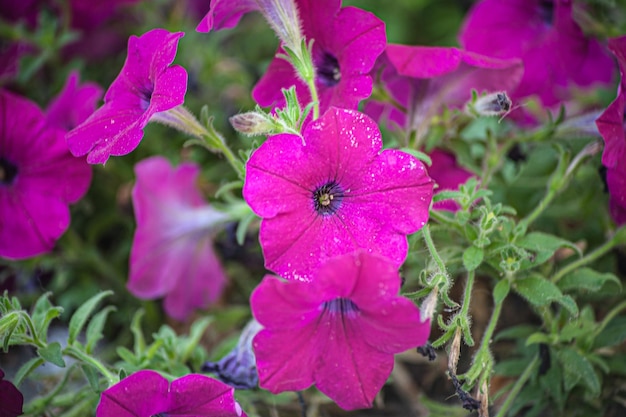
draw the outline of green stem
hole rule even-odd
[[[439,272],[444,275],[447,276],[445,264],[439,255],[436,249],[429,230],[429,226],[428,224],[423,227],[422,232],[426,245],[429,251],[437,266]]]
[[[622,235],[626,233],[626,226],[622,226],[613,236],[612,238],[594,250],[583,257],[567,265],[560,270],[552,277],[551,282],[556,283],[566,275],[583,266],[590,263],[603,256],[610,251],[617,245],[624,243]]]
[[[469,315],[469,310],[473,285],[475,278],[475,272],[475,270],[468,271],[467,283],[466,284],[463,302],[460,314],[466,317]]]
[[[97,369],[107,380],[110,386],[117,382],[117,377],[107,369],[107,367],[98,360],[86,354],[73,346],[69,346],[64,349],[64,354],[79,360],[83,362],[91,365]]]
[[[504,417],[508,411],[513,402],[523,387],[534,371],[538,363],[538,356],[535,356],[531,363],[527,366],[523,373],[518,378],[509,393],[506,399],[498,411],[495,417]]]
[[[309,91],[311,95],[311,100],[313,103],[313,120],[319,119],[320,108],[319,101],[319,97],[315,83],[315,76],[310,77],[306,80]]]
[[[594,338],[602,332],[606,327],[611,320],[620,312],[625,309],[626,309],[626,301],[623,301],[611,310],[603,319],[600,325],[595,329],[594,334]]]

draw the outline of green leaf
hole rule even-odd
[[[50,344],[43,348],[38,348],[37,352],[42,358],[49,362],[62,368],[66,366],[63,359],[62,350],[61,346],[59,342],[54,342]]]
[[[76,339],[95,308],[96,308],[97,304],[104,298],[114,293],[109,290],[100,293],[92,297],[79,307],[70,319],[69,328],[68,345],[73,344]]]
[[[11,337],[20,322],[20,313],[14,311],[0,317],[0,340],[2,340],[3,347],[3,351],[7,353],[11,338]]]
[[[139,309],[134,315],[132,319],[130,328],[134,338],[134,349],[135,355],[140,355],[144,352],[146,347],[145,338],[142,331],[141,326],[141,320],[145,313],[144,309]]]
[[[45,363],[44,359],[40,357],[34,357],[22,365],[17,372],[14,378],[13,377],[13,382],[15,386],[19,386],[24,379],[31,373],[40,366]]]
[[[475,246],[471,246],[465,250],[463,254],[463,264],[466,270],[471,271],[475,270],[482,263],[484,256],[484,250]]]
[[[526,346],[528,346],[532,344],[537,344],[541,343],[550,344],[551,342],[550,336],[544,333],[538,332],[529,336],[526,340]]]
[[[139,362],[138,360],[132,352],[128,349],[122,346],[118,346],[120,347],[117,347],[116,352],[121,359],[129,364],[134,366],[135,365]]]
[[[626,316],[619,316],[612,319],[600,333],[596,337],[594,341],[594,349],[603,347],[614,346],[623,342],[626,340]]]
[[[96,344],[103,336],[102,331],[104,327],[107,317],[109,313],[117,309],[113,306],[108,306],[96,314],[94,316],[89,323],[86,334],[86,340],[85,353],[91,353]]]
[[[572,316],[578,315],[578,308],[574,300],[570,297],[562,294],[558,287],[554,283],[539,275],[532,275],[514,282],[514,288],[518,293],[532,304],[536,306],[544,306],[548,305],[552,302],[556,302],[560,304],[568,310]]]
[[[575,251],[580,257],[582,254],[580,249],[572,243],[556,236],[540,232],[532,232],[525,236],[517,242],[518,246],[531,251],[535,252],[535,257],[532,263],[533,266],[542,264],[552,257],[557,250],[562,247],[567,247]]]
[[[620,281],[613,273],[601,273],[590,268],[580,268],[562,278],[557,285],[562,291],[583,290],[594,292],[599,291],[606,283],[611,282],[616,284],[621,292],[622,286]]]
[[[558,352],[557,356],[564,371],[564,379],[565,388],[568,392],[575,386],[581,384],[587,387],[591,396],[599,396],[601,388],[600,381],[590,361],[585,357],[572,348],[564,348]]]
[[[246,235],[249,227],[252,221],[257,218],[256,214],[251,212],[238,223],[236,233],[236,240],[239,245],[244,245]]]

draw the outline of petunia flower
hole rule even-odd
[[[288,279],[307,280],[316,269],[329,258],[361,248],[389,257],[397,268],[405,261],[408,248],[406,235],[416,232],[426,223],[432,197],[433,185],[422,163],[411,155],[397,150],[382,150],[381,134],[375,122],[363,114],[353,110],[331,108],[320,118],[308,124],[303,131],[303,138],[290,134],[282,134],[271,137],[251,155],[247,165],[243,196],[254,212],[262,218],[259,235],[267,268]]]
[[[22,409],[24,400],[21,392],[9,381],[3,379],[5,375],[2,369],[0,369],[0,416],[5,417],[16,417],[22,415],[23,411]]]
[[[65,232],[70,222],[69,204],[77,201],[87,192],[91,179],[91,168],[83,159],[75,158],[70,154],[64,139],[64,132],[48,125],[45,115],[34,103],[8,92],[0,91],[0,256],[13,259],[23,259],[50,251],[59,237]]]
[[[408,132],[417,131],[419,138],[425,134],[432,118],[440,113],[444,106],[450,108],[462,108],[471,99],[472,89],[479,93],[512,90],[517,86],[522,76],[523,70],[521,61],[517,59],[504,60],[492,58],[456,48],[416,46],[389,44],[373,72],[379,73],[383,87],[396,103],[395,105],[373,101],[368,102],[364,111],[376,119],[393,123]]]
[[[624,124],[626,104],[626,36],[610,39],[608,43],[611,51],[615,56],[619,65],[621,80],[617,92],[617,97],[613,101],[596,121],[597,127],[604,140],[605,146],[603,151],[602,160],[603,165],[609,168],[614,167],[626,159],[626,128]]]
[[[622,164],[607,170],[607,175],[606,179],[610,197],[609,200],[609,212],[617,225],[621,225],[626,224],[626,165]]]
[[[322,113],[331,106],[353,109],[357,108],[359,102],[370,95],[372,91],[372,80],[369,73],[386,45],[385,23],[371,13],[354,7],[341,8],[341,0],[297,0],[299,9],[303,34],[308,41],[313,40],[313,62],[316,69],[315,83],[317,88],[320,102],[320,109]],[[254,99],[262,106],[273,107],[283,107],[285,103],[281,89],[295,86],[299,102],[306,106],[311,100],[309,89],[296,74],[290,63],[277,56],[270,64],[266,72],[254,88],[252,94]],[[284,53],[281,47],[278,54]]]
[[[303,390],[314,384],[342,408],[351,409],[370,407],[374,398],[392,372],[395,354],[424,344],[429,336],[430,322],[420,320],[419,310],[410,299],[399,296],[400,278],[395,265],[387,259],[361,251],[332,259],[318,269],[315,279],[310,282],[287,282],[267,275],[251,296],[251,306],[254,316],[264,327],[253,340],[261,387],[274,393]]]
[[[67,142],[71,152],[76,156],[88,154],[87,161],[93,164],[106,162],[111,155],[126,155],[137,147],[143,136],[143,128],[152,120],[158,119],[163,113],[182,104],[187,86],[187,73],[181,66],[171,65],[175,57],[179,39],[185,34],[181,32],[171,33],[163,29],[154,29],[139,37],[131,36],[128,43],[128,55],[123,68],[106,93],[103,105],[84,122],[66,135]]]
[[[459,42],[467,50],[500,58],[521,58],[524,63],[524,76],[517,90],[512,95],[515,99],[537,94],[544,105],[551,106],[569,98],[570,86],[589,87],[597,83],[607,84],[611,82],[614,66],[611,58],[598,41],[586,35],[572,17],[573,0],[483,0],[472,7],[459,33]]]
[[[79,75],[77,71],[71,71],[62,90],[49,104],[46,110],[47,118],[49,124],[64,130],[69,131],[83,122],[94,112],[98,101],[101,97],[103,92],[101,87],[92,82],[86,82],[79,86]]]
[[[455,191],[470,178],[474,176],[472,173],[460,167],[457,163],[454,155],[445,151],[438,149],[434,149],[429,154],[432,164],[428,171],[429,174],[437,186],[436,192],[447,190]],[[434,203],[433,208],[439,210],[456,211],[460,209],[460,205],[453,200],[445,200]]]
[[[164,306],[166,313],[175,319],[184,320],[196,309],[207,307],[221,295],[227,279],[213,248],[213,236],[219,228],[229,217],[225,214],[217,211],[207,204],[196,187],[196,182],[200,169],[196,164],[184,163],[174,169],[164,157],[153,157],[142,161],[135,166],[137,180],[132,192],[132,198],[137,224],[130,256],[130,272],[127,287],[132,294],[145,300],[165,297]]]
[[[234,398],[234,389],[226,384],[203,375],[191,374],[182,377],[170,382],[158,373],[150,370],[142,370],[127,377],[103,392],[96,410],[96,417],[148,417],[165,415],[169,416],[222,417],[237,417],[246,416]]]

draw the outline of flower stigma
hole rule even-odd
[[[344,192],[337,182],[333,180],[316,189],[313,193],[315,211],[319,214],[326,215],[334,214],[340,207],[344,196]]]

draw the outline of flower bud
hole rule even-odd
[[[492,93],[476,98],[474,102],[468,103],[468,108],[471,113],[480,116],[503,116],[512,110],[512,102],[505,91],[501,91],[499,92]]]
[[[251,112],[239,113],[229,118],[229,120],[234,129],[243,134],[250,136],[266,135],[275,131],[275,125],[272,121],[271,116],[257,111],[249,111]]]
[[[290,49],[294,51],[299,50],[303,39],[298,10],[294,0],[256,0],[261,12],[281,41]]]

